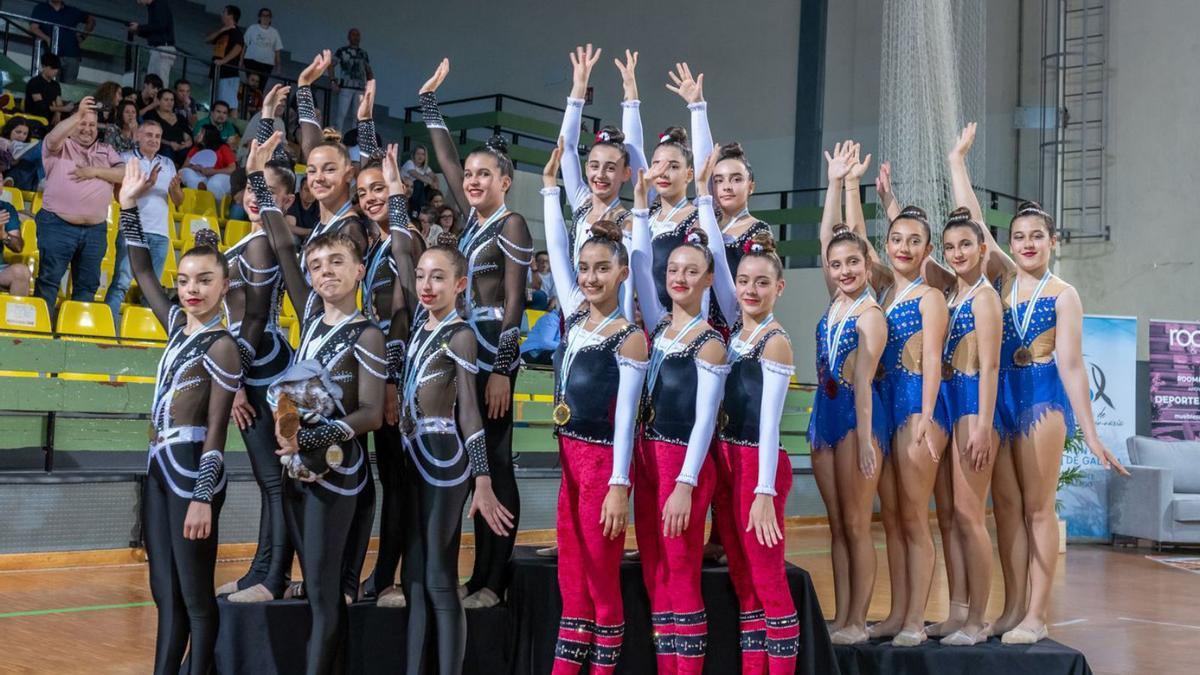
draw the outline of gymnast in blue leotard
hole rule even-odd
[[[1058,525],[1054,509],[1057,480],[1065,439],[1078,422],[1086,445],[1102,466],[1126,473],[1118,460],[1099,439],[1091,409],[1088,383],[1082,360],[1082,306],[1077,290],[1050,272],[1051,255],[1056,242],[1053,218],[1034,202],[1020,204],[1008,233],[1012,258],[1000,248],[986,227],[983,231],[989,251],[986,273],[1000,291],[1004,317],[996,413],[1003,442],[994,470],[993,491],[998,541],[1006,588],[1005,606],[992,631],[1008,644],[1030,644],[1047,637],[1046,619],[1058,550]],[[982,221],[982,210],[970,185],[965,159],[974,137],[974,123],[964,129],[949,160],[956,203],[968,207],[974,220]]]

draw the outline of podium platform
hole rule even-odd
[[[1008,675],[1012,674],[1051,675],[1091,675],[1091,669],[1082,653],[1052,640],[1044,640],[1034,645],[1003,645],[999,638],[991,638],[988,642],[968,647],[946,647],[932,639],[915,648],[892,647],[887,641],[874,641],[859,645],[834,647],[841,675],[873,675],[877,673],[899,674],[976,675]]]

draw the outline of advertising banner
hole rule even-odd
[[[1155,438],[1185,440],[1196,440],[1200,435],[1200,322],[1151,320],[1149,324],[1149,368],[1150,376],[1149,391],[1151,416],[1150,423],[1151,435]]]

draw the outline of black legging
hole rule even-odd
[[[357,497],[336,494],[318,485],[288,479],[284,485],[285,516],[299,553],[304,580],[304,590],[312,613],[312,627],[306,652],[306,673],[312,675],[331,672],[338,656],[341,630],[346,625],[346,606],[343,600],[343,559],[358,501]]]
[[[367,477],[365,487],[358,495],[354,514],[344,552],[342,583],[343,592],[353,600],[357,602],[362,571],[371,538],[375,509],[375,489],[373,473],[369,459],[364,457],[364,466]],[[365,453],[367,446],[367,438],[365,434],[357,438]]]
[[[407,471],[404,510],[407,534],[404,557],[404,582],[408,609],[407,656],[406,674],[411,675],[425,674],[430,606],[433,611],[434,630],[436,634],[438,673],[442,675],[455,675],[462,672],[466,640],[466,618],[457,592],[458,580],[457,574],[462,515],[469,489],[470,479],[451,487],[436,487],[427,483],[415,469]]]
[[[157,636],[154,671],[156,675],[178,673],[190,640],[190,673],[205,674],[211,672],[218,629],[218,610],[214,593],[214,575],[217,553],[219,512],[224,499],[224,491],[214,494],[212,502],[212,528],[209,536],[202,540],[187,540],[183,535],[185,518],[191,502],[175,494],[160,476],[158,464],[152,463],[144,485],[142,504],[151,591],[157,610]]]
[[[507,413],[500,418],[492,419],[487,416],[486,389],[487,380],[492,374],[481,369],[477,377],[478,398],[483,422],[492,487],[498,500],[513,514],[513,528],[508,536],[499,536],[492,531],[481,513],[474,516],[475,556],[472,574],[466,585],[469,593],[474,593],[486,586],[502,598],[509,580],[508,566],[513,554],[516,533],[519,526],[520,502],[515,476],[512,451],[512,439],[514,410],[511,400]],[[510,376],[510,391],[515,391],[516,373]]]
[[[293,555],[293,550],[283,512],[283,472],[276,451],[278,444],[275,437],[273,413],[267,401],[267,388],[246,385],[247,399],[257,413],[251,427],[241,432],[254,476],[261,493],[260,525],[257,549],[248,571],[238,582],[239,590],[261,583],[277,598],[281,596],[289,581]]]
[[[371,582],[376,596],[393,585],[404,545],[405,520],[404,515],[404,453],[399,430],[396,426],[385,424],[374,432],[376,465],[382,493],[378,555]]]

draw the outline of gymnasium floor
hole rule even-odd
[[[1193,673],[1200,660],[1200,576],[1146,559],[1148,549],[1126,549],[1103,546],[1072,546],[1057,571],[1051,633],[1055,639],[1083,651],[1097,675],[1152,673],[1162,675]],[[0,673],[145,673],[151,669],[155,620],[144,564],[130,564],[77,568],[0,572]],[[787,533],[788,559],[810,571],[825,607],[833,606],[827,530],[822,526],[790,526]],[[889,599],[881,530],[876,524],[879,574],[870,617],[879,619],[886,612]],[[941,619],[948,605],[940,560],[929,609],[930,620]],[[237,577],[246,569],[244,559],[220,562],[216,575],[219,583]],[[997,568],[990,613],[998,613],[1003,591]],[[545,544],[550,532],[522,534],[520,543]],[[460,573],[468,573],[473,551],[465,545],[460,560]],[[365,568],[373,569],[373,553]]]

